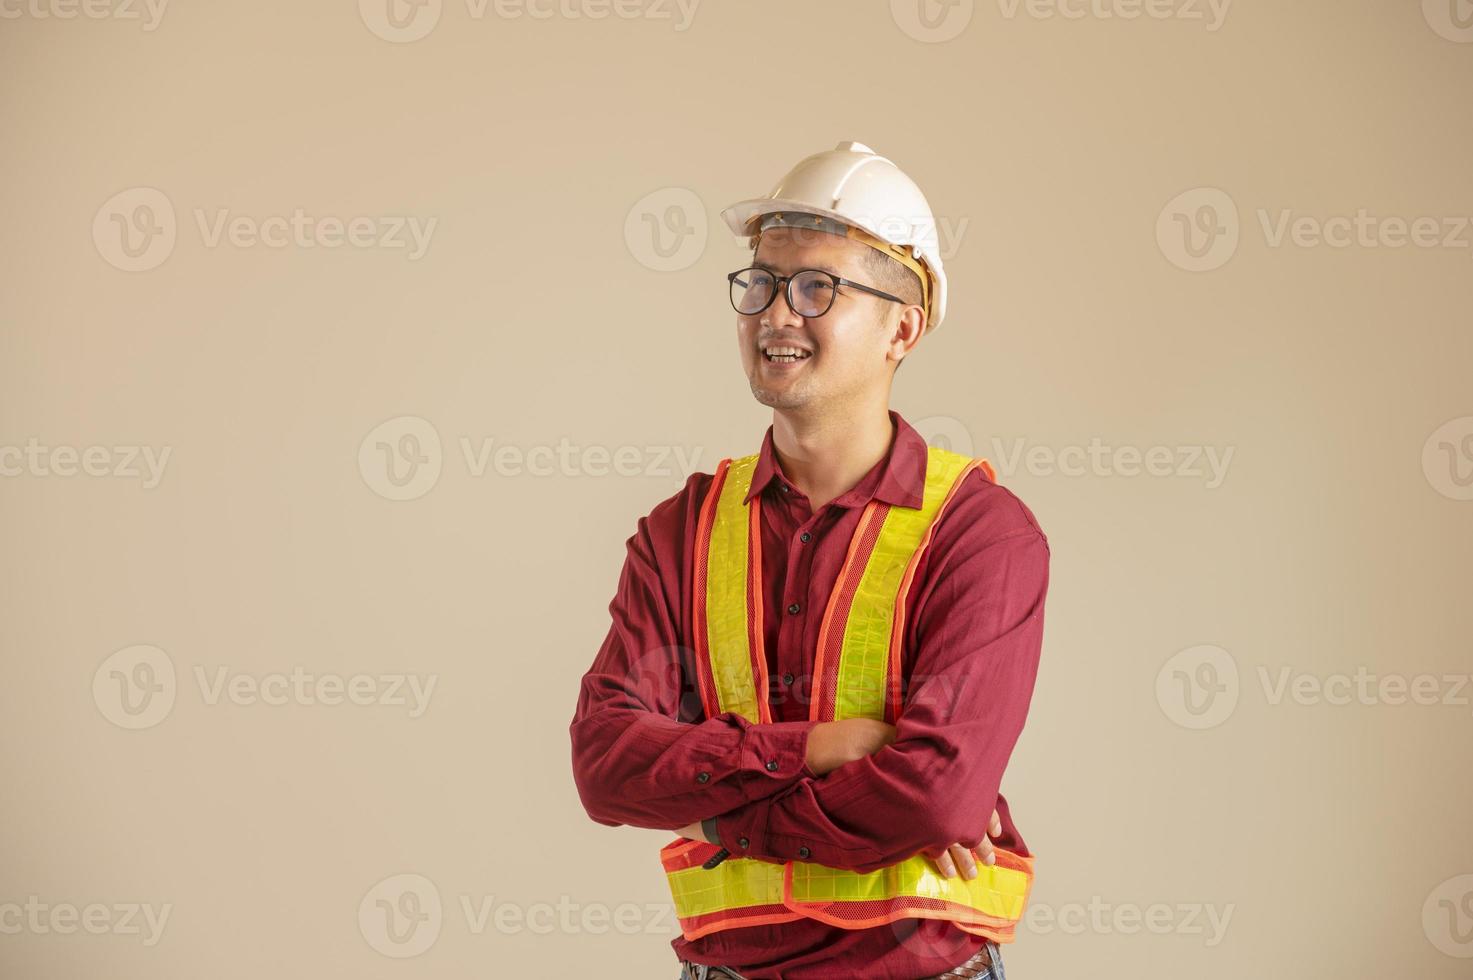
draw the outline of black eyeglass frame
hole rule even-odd
[[[907,301],[879,289],[856,282],[821,269],[799,269],[789,276],[778,275],[771,270],[757,265],[737,270],[728,274],[728,297],[735,311],[744,316],[755,316],[765,311],[772,304],[779,292],[783,293],[790,309],[801,318],[812,319],[824,316],[832,307],[839,286],[850,286],[887,300],[905,305]],[[828,278],[833,283],[828,305],[820,312],[811,316],[805,316],[797,312],[791,296],[791,284],[793,279],[806,272],[818,273]],[[751,271],[760,271],[774,277],[774,284],[767,302],[757,310],[749,313],[738,308],[730,290],[736,277]]]

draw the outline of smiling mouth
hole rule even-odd
[[[812,352],[799,348],[774,345],[776,346],[762,349],[762,355],[767,362],[780,364],[795,363],[808,359],[812,356]]]

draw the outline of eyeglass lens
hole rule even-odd
[[[801,270],[787,282],[787,300],[794,313],[800,317],[809,318],[823,315],[833,302],[834,282],[828,274],[818,270]],[[753,315],[765,309],[773,299],[779,277],[762,268],[749,268],[731,278],[731,301],[734,308],[744,315]]]

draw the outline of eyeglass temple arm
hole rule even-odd
[[[906,301],[896,296],[869,286],[840,277],[834,277],[837,284],[850,286],[867,292],[885,299],[905,305]]]

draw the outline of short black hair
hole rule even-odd
[[[866,247],[863,264],[872,281],[867,283],[904,300],[907,304],[922,305],[922,294],[920,280],[914,271],[892,257],[873,247]],[[903,357],[896,365],[895,372],[904,362]]]
[[[899,297],[909,304],[922,305],[922,292],[920,280],[914,271],[897,260],[873,247],[867,247],[863,263],[867,271],[874,281],[868,284]]]

